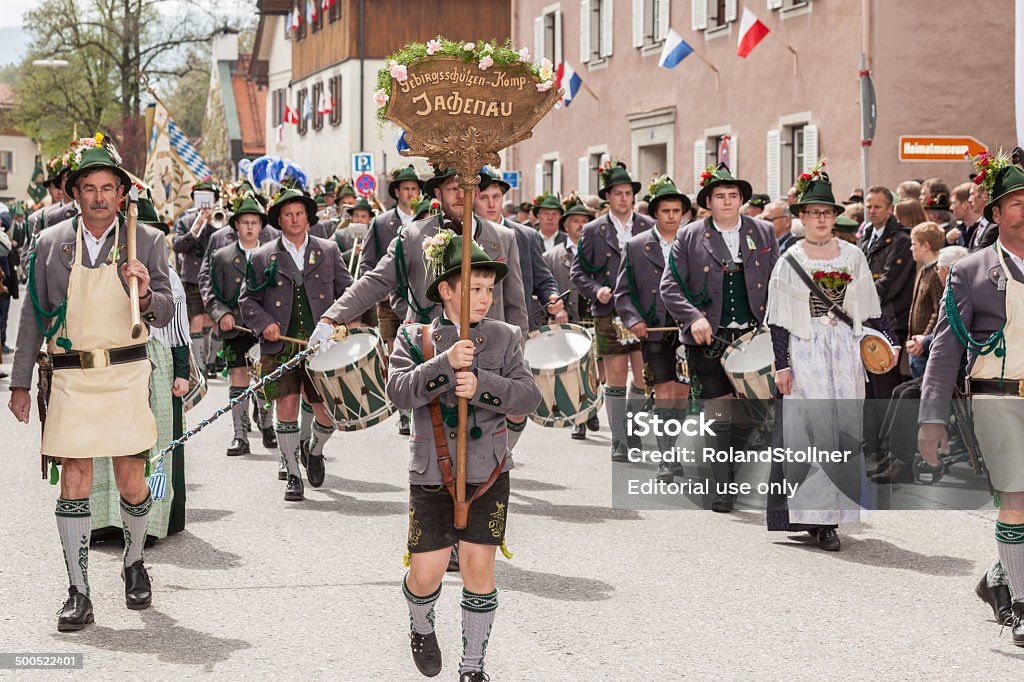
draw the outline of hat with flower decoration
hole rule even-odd
[[[429,271],[434,274],[434,279],[428,288],[426,294],[428,299],[436,303],[442,302],[438,289],[439,284],[454,275],[461,273],[462,263],[463,237],[443,228],[435,235],[424,240],[423,246],[428,265]],[[471,248],[471,268],[489,269],[495,273],[495,283],[500,282],[508,272],[507,264],[491,259],[477,242],[473,241]]]
[[[720,163],[716,166],[711,164],[701,173],[700,180],[701,188],[697,196],[697,203],[700,208],[708,209],[707,201],[713,189],[719,186],[734,186],[738,188],[744,203],[748,202],[752,195],[752,188],[749,182],[734,177],[725,163]]]
[[[648,202],[648,212],[651,217],[656,217],[658,207],[662,201],[670,199],[681,201],[684,214],[692,208],[691,202],[688,196],[680,192],[672,180],[667,176],[661,176],[653,181],[648,188],[648,195],[646,199]]]
[[[549,192],[545,192],[535,198],[533,204],[532,211],[535,216],[538,215],[540,210],[547,209],[557,210],[561,214],[565,212],[561,202],[557,196]]]
[[[273,198],[268,211],[269,223],[275,226],[279,226],[279,220],[280,212],[284,204],[295,201],[299,201],[305,206],[309,224],[311,226],[317,223],[317,214],[318,208],[316,202],[307,194],[300,190],[294,189],[285,189]]]
[[[625,163],[608,160],[601,167],[599,173],[602,185],[598,192],[600,198],[605,199],[609,190],[616,185],[625,184],[631,185],[635,195],[641,191],[641,183],[632,180]]]
[[[837,216],[845,212],[845,206],[836,202],[829,177],[824,170],[825,159],[819,159],[809,171],[801,173],[797,181],[798,201],[790,206],[790,212],[796,216],[808,205],[831,205],[834,209]]]
[[[388,185],[388,193],[391,198],[397,200],[397,191],[402,182],[411,181],[416,183],[422,193],[424,186],[413,166],[409,166],[395,169],[391,172],[391,179]]]
[[[237,229],[236,223],[238,218],[242,215],[247,214],[255,214],[259,216],[263,227],[268,224],[268,217],[257,197],[254,193],[247,193],[235,199],[232,206],[232,214],[228,219],[230,226]]]
[[[435,215],[440,214],[441,210],[440,201],[433,197],[428,197],[422,194],[419,199],[413,202],[412,206],[414,213],[414,220],[418,221],[423,219],[429,215]]]
[[[336,197],[341,197],[350,196],[355,197],[357,194],[353,185],[350,181],[346,179],[341,182],[336,191]]]
[[[559,227],[563,229],[566,221],[570,216],[579,215],[586,217],[588,221],[594,219],[594,214],[586,205],[582,200],[577,193],[574,192],[567,197],[562,201],[563,214],[559,220]]]
[[[107,169],[115,174],[126,191],[132,184],[130,177],[121,167],[121,158],[112,144],[102,133],[97,133],[94,138],[82,138],[78,143],[70,161],[70,170],[65,181],[64,190],[66,194],[72,195],[72,189],[79,177],[88,172],[98,169]]]
[[[982,185],[987,193],[988,201],[984,209],[984,214],[987,220],[993,221],[992,212],[1002,198],[1013,192],[1024,190],[1024,171],[1019,166],[1024,160],[1024,152],[1018,147],[1010,154],[1001,151],[995,155],[985,152],[974,158],[974,163],[977,170],[977,175],[974,180],[975,184]]]

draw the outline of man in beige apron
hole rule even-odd
[[[1011,620],[1013,644],[1024,648],[1024,444],[1024,287],[1024,170],[996,159],[989,161],[982,180],[990,198],[984,217],[1000,226],[997,244],[962,259],[952,269],[923,380],[920,412],[919,452],[932,465],[937,464],[937,450],[948,448],[945,422],[964,348],[968,354],[968,378],[964,386],[972,398],[975,435],[990,475],[991,486],[999,493],[999,508],[995,532],[1000,561],[1008,579],[1013,600]],[[992,606],[998,620],[1005,618],[995,598],[995,586],[987,576],[977,588],[977,593]]]
[[[66,182],[66,191],[81,206],[81,215],[41,232],[29,271],[30,305],[23,305],[11,385],[10,409],[19,421],[29,423],[32,367],[44,339],[54,368],[40,452],[62,462],[56,515],[70,582],[69,596],[58,616],[58,631],[80,630],[94,620],[87,582],[93,457],[112,457],[115,480],[118,487],[125,542],[123,575],[127,608],[146,609],[151,601],[151,586],[142,555],[152,500],[145,476],[146,458],[156,439],[156,424],[149,406],[149,381],[151,366],[146,353],[147,332],[133,340],[131,303],[126,283],[130,277],[138,278],[142,318],[154,327],[169,323],[173,310],[163,238],[158,229],[137,225],[137,259],[127,261],[126,224],[117,212],[131,179],[120,167],[116,150],[101,141],[79,151]]]

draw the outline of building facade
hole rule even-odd
[[[35,169],[38,152],[37,144],[31,139],[23,134],[8,121],[9,113],[15,104],[13,90],[5,84],[0,84],[0,201],[6,202],[27,199],[29,186]]]
[[[938,162],[900,160],[900,137],[973,137],[990,150],[1015,146],[1013,87],[1013,3],[936,3],[925,0],[574,0],[520,0],[513,19],[513,41],[558,64],[569,63],[597,98],[582,89],[569,106],[549,113],[530,138],[509,152],[510,167],[522,171],[528,192],[543,191],[597,193],[597,168],[607,158],[625,161],[644,185],[656,173],[668,173],[686,192],[696,192],[700,170],[723,159],[758,191],[783,197],[801,172],[823,155],[839,196],[863,186],[860,63],[863,52],[874,80],[877,103],[877,129],[867,153],[866,181],[893,187],[905,179],[941,176],[952,186],[967,180],[972,167],[966,159]],[[746,58],[737,57],[739,21],[747,7],[771,30]],[[669,29],[675,30],[695,51],[673,70],[657,66]]]

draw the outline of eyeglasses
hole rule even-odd
[[[810,219],[818,219],[822,218],[831,219],[836,217],[837,213],[833,210],[822,210],[812,209],[804,212]]]
[[[116,193],[118,186],[112,185],[107,185],[100,187],[96,187],[88,184],[87,186],[79,188],[79,192],[85,196],[94,196],[99,194],[108,195],[112,195]]]

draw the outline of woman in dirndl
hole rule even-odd
[[[184,446],[180,445],[161,458],[156,457],[166,445],[180,437],[184,431],[184,415],[182,397],[189,388],[190,340],[185,291],[179,276],[173,269],[168,269],[175,312],[171,320],[164,328],[150,328],[147,351],[153,367],[150,379],[150,405],[157,423],[157,439],[150,451],[150,464],[147,468],[148,481],[153,495],[147,537],[160,539],[182,531],[185,526],[185,508],[186,498],[184,460]],[[120,533],[119,493],[115,484],[110,458],[95,459],[93,488],[90,497],[93,512],[91,529],[94,533],[110,528]],[[146,199],[139,199],[139,221],[167,232],[167,226],[160,222],[155,211]]]
[[[775,494],[769,498],[767,521],[770,531],[806,531],[824,551],[839,551],[838,524],[859,521],[861,509],[873,506],[868,497],[861,445],[866,376],[860,353],[860,342],[865,326],[880,329],[893,344],[893,336],[881,314],[880,303],[865,255],[857,246],[832,236],[835,220],[845,207],[836,203],[828,177],[822,170],[823,160],[799,180],[800,200],[790,208],[806,227],[806,237],[794,245],[776,265],[770,280],[766,321],[771,331],[776,367],[774,380],[782,401],[776,412],[775,446],[808,453],[812,449],[851,452],[841,463],[796,461],[793,456],[772,464],[771,483],[798,484],[791,497]],[[832,303],[820,302],[795,268],[802,268]]]

